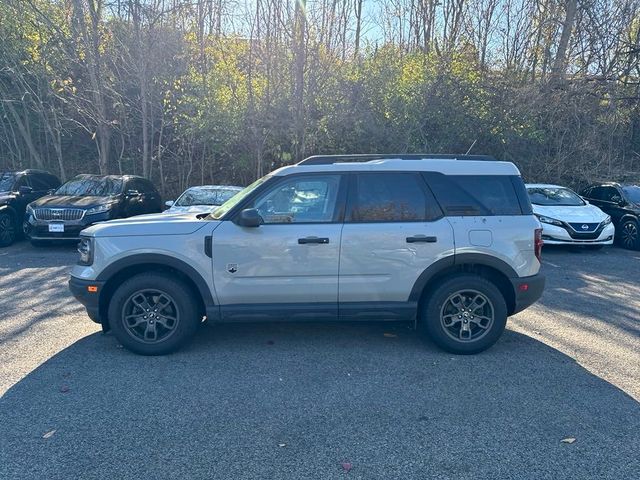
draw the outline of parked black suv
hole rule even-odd
[[[29,169],[21,171],[0,172],[0,247],[10,246],[22,233],[22,222],[27,205],[31,202],[45,195],[50,191],[59,187],[61,182],[57,177],[46,171]]]
[[[616,236],[620,244],[626,248],[640,250],[640,186],[636,185],[612,183],[606,183],[604,184],[594,185],[589,187],[582,192],[582,196],[601,209],[611,217],[616,229]]]
[[[77,240],[81,230],[95,223],[112,219],[129,217],[142,214],[162,212],[161,196],[150,181],[142,177],[125,175],[111,175],[105,176],[84,174],[77,176],[58,188],[53,194],[41,198],[27,206],[24,226],[25,232],[33,244],[37,245],[48,240]]]

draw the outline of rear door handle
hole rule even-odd
[[[409,237],[406,237],[406,242],[409,243],[433,243],[437,242],[437,237],[433,236],[417,235]]]
[[[324,237],[320,237],[310,236],[311,237],[299,238],[298,240],[298,244],[328,244],[329,242],[329,238]]]

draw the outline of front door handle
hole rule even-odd
[[[320,237],[310,236],[311,237],[299,238],[298,240],[298,244],[328,244],[329,242],[329,238],[324,237]]]
[[[437,237],[433,236],[417,235],[409,237],[406,237],[406,242],[409,243],[436,243],[437,241]]]

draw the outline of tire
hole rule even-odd
[[[620,245],[624,248],[636,250],[640,250],[640,226],[636,220],[627,220],[622,223],[619,232],[619,239]]]
[[[446,280],[425,298],[422,308],[420,321],[423,332],[439,347],[449,352],[457,354],[474,354],[485,350],[494,344],[500,337],[505,329],[507,318],[507,306],[503,295],[493,283],[482,277],[470,274],[459,274]]]
[[[14,243],[17,237],[17,233],[15,225],[13,218],[10,214],[6,213],[0,213],[0,247],[5,247],[9,246]]]
[[[143,355],[164,355],[175,351],[187,343],[196,332],[201,321],[198,311],[196,298],[192,291],[182,282],[162,273],[144,273],[135,276],[122,283],[112,296],[108,308],[108,319],[110,327],[116,337],[124,347],[133,352]]]

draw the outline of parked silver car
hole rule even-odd
[[[209,215],[150,215],[93,226],[82,232],[79,263],[71,270],[70,289],[95,321],[112,330],[124,347],[145,355],[164,354],[179,348],[195,334],[204,316],[211,322],[278,320],[352,320],[371,319],[409,321],[445,350],[464,354],[480,352],[496,342],[504,330],[507,317],[529,306],[541,296],[545,279],[540,273],[541,229],[516,166],[476,156],[448,157],[428,155],[313,156],[295,165],[284,167],[254,182]]]
[[[197,186],[189,188],[182,193],[175,201],[168,201],[164,204],[169,207],[164,213],[174,214],[179,213],[208,213],[224,203],[236,194],[242,190],[242,187],[232,186],[228,186],[207,185],[205,186]]]

